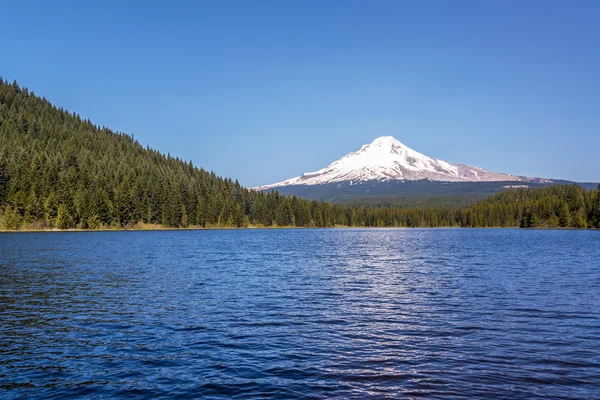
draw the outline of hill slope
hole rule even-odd
[[[56,107],[25,89],[0,79],[0,212],[12,227],[30,224],[34,227],[88,228],[128,226],[138,222],[174,227],[194,225],[203,226],[241,226],[251,223],[267,225],[333,226],[332,206],[322,202],[314,202],[281,196],[277,193],[263,194],[248,190],[230,179],[223,179],[191,164],[142,146],[130,136],[113,132],[106,128],[97,126],[75,114]]]

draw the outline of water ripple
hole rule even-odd
[[[333,230],[297,230],[146,232],[113,232],[0,234],[0,388],[2,398],[63,398],[68,396],[123,398],[398,398],[599,398],[600,394],[600,232],[590,231],[344,229]]]

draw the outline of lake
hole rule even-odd
[[[600,232],[502,229],[268,229],[142,232],[0,233],[0,397],[63,398],[69,396],[134,398],[160,397],[247,398],[379,398],[403,396],[421,398],[600,398]]]

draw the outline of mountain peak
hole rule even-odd
[[[402,144],[399,140],[392,136],[379,136],[379,137],[372,141],[370,145],[377,146],[381,146],[397,144]]]
[[[372,145],[377,145],[392,144],[397,143],[401,144],[397,139],[392,136],[380,136],[373,140]]]
[[[365,152],[373,154],[377,153],[383,156],[389,154],[393,154],[400,155],[403,153],[412,152],[418,154],[408,147],[392,136],[382,136],[375,139],[369,144],[364,144],[361,148],[357,153],[365,153]],[[379,162],[377,158],[372,159],[375,163]],[[355,153],[351,153],[348,155],[355,154]]]
[[[386,147],[390,147],[388,148],[397,147],[407,147],[402,143],[398,140],[392,136],[382,136],[373,140],[370,144],[365,146]]]
[[[322,169],[315,172],[304,173],[300,176],[281,182],[256,188],[260,190],[292,185],[315,185],[346,181],[355,182],[376,180],[380,181],[399,180],[421,180],[425,179],[437,181],[523,181],[532,179],[512,175],[489,172],[481,168],[460,164],[455,164],[426,156],[408,147],[392,136],[383,136],[375,138],[370,144],[365,144],[358,151],[350,153]]]

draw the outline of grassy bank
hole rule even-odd
[[[278,226],[270,226],[251,224],[241,227],[220,225],[206,226],[171,227],[155,224],[139,223],[128,227],[105,226],[94,229],[75,228],[63,229],[59,229],[55,227],[45,227],[32,225],[24,226],[17,230],[12,230],[0,229],[0,233],[37,232],[99,232],[122,231],[174,231],[197,230],[238,230],[269,229],[312,229],[316,228],[323,229],[329,229],[333,228],[342,229],[350,229],[354,228],[367,229],[433,229],[431,228],[440,229],[464,228],[471,229],[513,229],[517,228],[535,230],[580,230],[583,228],[563,227],[535,227],[525,228],[517,226],[493,227],[471,227],[449,226],[438,226],[434,227],[424,226],[413,227],[403,226],[386,226],[378,227],[337,225],[325,228],[319,227]],[[598,230],[598,228],[586,228],[589,230]]]
[[[44,226],[40,223],[30,224],[26,224],[17,229],[4,229],[0,228],[0,232],[72,232],[115,231],[164,231],[187,230],[227,230],[250,229],[293,229],[312,228],[310,227],[286,226],[268,226],[257,224],[250,224],[241,227],[225,225],[219,225],[203,226],[197,225],[185,227],[171,227],[158,224],[149,224],[140,222],[129,226],[102,226],[93,229],[89,228],[77,228],[61,229],[54,227]],[[350,228],[350,226],[345,226],[337,225],[336,228]]]

